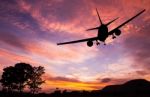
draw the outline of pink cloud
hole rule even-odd
[[[74,46],[68,46],[60,47],[53,43],[46,41],[42,41],[38,43],[34,43],[34,47],[33,44],[26,45],[26,49],[27,49],[29,53],[33,54],[42,58],[42,57],[48,60],[53,63],[53,62],[56,63],[58,62],[58,64],[62,64],[70,62],[76,62],[74,63],[83,62],[88,59],[92,57],[96,56],[96,51],[97,51],[96,49],[84,48],[80,46],[77,48]],[[87,52],[88,51],[90,52],[89,56],[85,57],[85,56]]]

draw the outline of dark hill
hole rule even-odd
[[[146,80],[142,79],[135,79],[137,80],[132,80],[120,85],[113,85],[107,86],[101,90],[100,89],[101,94],[116,95],[150,95],[150,82]]]

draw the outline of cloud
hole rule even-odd
[[[14,47],[23,48],[26,46],[20,41],[22,41],[20,37],[16,35],[12,32],[7,32],[1,31],[0,34],[0,40],[1,44],[7,44],[13,46]]]
[[[128,50],[128,55],[129,53],[130,57],[131,55],[134,61],[134,65],[132,65],[138,67],[136,68],[140,67],[144,68],[146,70],[150,69],[150,65],[149,67],[150,62],[149,59],[150,59],[150,55],[149,51],[150,47],[149,44],[150,46],[149,38],[148,33],[149,35],[149,26],[150,26],[149,22],[145,22],[144,21],[145,25],[144,27],[140,27],[142,28],[134,34],[134,33],[130,35],[128,35],[128,36],[124,42],[124,45],[127,50]]]
[[[75,46],[71,46],[59,47],[54,43],[53,43],[46,41],[42,40],[44,41],[37,42],[39,43],[34,43],[34,47],[33,44],[30,44],[26,45],[26,48],[30,54],[33,54],[42,58],[42,57],[46,59],[43,60],[48,60],[48,62],[55,64],[59,64],[74,63],[78,63],[83,62],[88,59],[95,56],[96,52],[96,48],[95,50],[88,48],[84,48],[80,46],[79,45],[77,49]],[[91,55],[86,57],[83,55],[85,55],[87,51],[92,52],[89,54]]]
[[[102,85],[102,83],[108,85],[112,85],[121,84],[128,81],[134,79],[132,78],[97,78],[97,82],[98,80],[100,84],[101,83]]]
[[[66,81],[71,82],[81,82],[79,80],[74,78],[70,78],[59,76],[54,77],[54,75],[52,76],[51,77],[48,73],[45,77],[44,75],[44,79],[46,79],[50,81],[64,81],[68,82]]]
[[[111,79],[109,78],[105,78],[100,81],[103,83],[107,83],[111,81]]]
[[[64,77],[55,76],[57,77],[51,76],[47,76],[46,80],[47,78],[45,85],[42,86],[46,88],[43,89],[47,90],[51,88],[58,88],[62,89],[77,90],[96,90],[101,88],[105,86],[106,86],[106,84],[97,82],[83,82],[76,79]]]
[[[139,75],[146,76],[144,75],[148,75],[150,74],[146,71],[144,70],[140,70],[135,72]]]

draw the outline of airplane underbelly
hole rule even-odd
[[[104,42],[108,36],[109,35],[101,35],[99,38],[99,40]]]

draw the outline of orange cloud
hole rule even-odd
[[[46,80],[47,79],[45,84],[42,86],[44,89],[45,90],[49,90],[51,88],[58,88],[62,89],[75,90],[88,90],[88,91],[92,90],[96,90],[101,88],[107,85],[107,83],[93,82],[83,82],[76,79],[74,79],[63,77],[54,77],[50,76],[50,77],[47,76]]]
[[[94,83],[90,83],[76,82],[72,82],[58,81],[46,81],[47,86],[46,84],[46,86],[52,87],[56,87],[64,89],[75,90],[97,90],[105,86],[106,86],[106,84]]]
[[[0,61],[4,63],[6,63],[1,65],[5,66],[6,65],[14,65],[16,63],[20,62],[24,62],[34,64],[32,65],[36,64],[40,64],[36,61],[32,60],[32,58],[28,56],[21,54],[22,55],[15,53],[4,50],[0,50],[0,57],[2,57],[2,58]],[[13,64],[11,64],[9,63],[15,63]],[[3,60],[2,59],[5,59],[5,61]],[[6,64],[7,62],[8,64]],[[5,62],[3,62],[3,61],[4,61]]]

